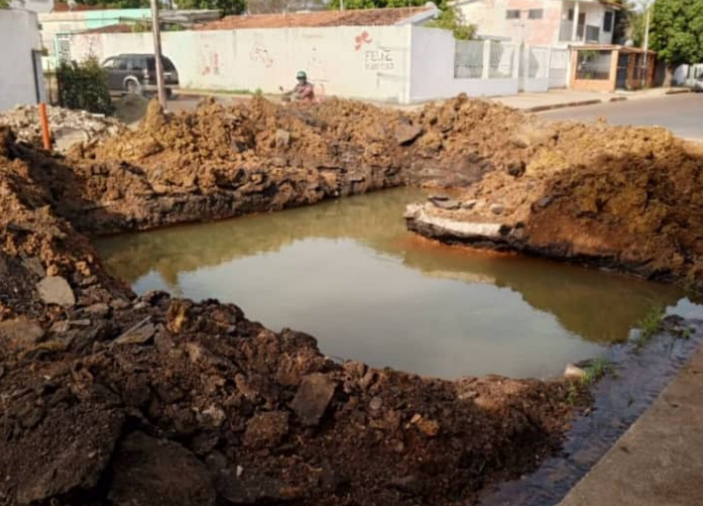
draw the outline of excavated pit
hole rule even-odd
[[[588,403],[586,388],[565,381],[511,380],[494,376],[445,381],[389,370],[376,370],[357,362],[334,363],[319,352],[314,337],[289,329],[276,333],[246,319],[238,307],[211,300],[195,303],[157,292],[136,297],[127,286],[106,273],[86,234],[131,231],[307,205],[326,199],[406,184],[461,188],[499,176],[518,182],[541,167],[566,166],[560,173],[571,174],[577,162],[592,167],[600,159],[646,148],[643,159],[661,161],[680,144],[663,131],[601,127],[604,139],[582,125],[550,126],[506,108],[461,97],[418,113],[402,114],[348,101],[329,100],[318,108],[275,106],[259,99],[229,109],[207,102],[195,113],[165,117],[153,104],[138,131],[75,147],[66,157],[54,157],[16,141],[7,129],[0,129],[0,482],[0,501],[5,504],[115,505],[152,504],[447,505],[473,503],[492,485],[527,474],[557,449],[576,409]],[[697,185],[662,205],[660,228],[640,226],[643,242],[673,222],[678,256],[661,257],[673,278],[701,280],[690,259],[698,250]],[[580,188],[577,178],[570,187],[564,179],[559,196],[565,200]],[[698,178],[699,161],[679,158]],[[533,237],[551,222],[534,220]],[[663,175],[662,184],[644,185],[656,193],[669,184]],[[584,209],[596,223],[602,207]],[[688,214],[689,237],[680,225]],[[628,270],[619,258],[610,265]],[[622,206],[623,213],[642,208]]]

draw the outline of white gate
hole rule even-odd
[[[549,65],[551,48],[547,47],[540,47],[522,46],[519,61],[519,90],[526,92],[545,92],[549,89],[550,63]]]
[[[567,86],[569,76],[570,52],[568,49],[562,49],[552,48],[550,57],[549,74],[549,88],[566,88]]]

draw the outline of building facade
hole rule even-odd
[[[594,43],[599,44],[611,44],[613,40],[616,12],[621,9],[618,4],[605,0],[457,0],[450,3],[460,11],[465,22],[477,26],[479,37],[488,38],[532,45],[563,46]]]

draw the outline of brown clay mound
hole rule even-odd
[[[455,223],[442,233],[441,227],[423,227],[421,219],[410,218],[410,226],[426,235],[441,237],[448,242],[461,242],[488,247],[508,248],[561,259],[620,269],[649,278],[703,288],[703,272],[700,260],[703,250],[703,195],[703,155],[661,129],[617,128],[600,125],[591,132],[581,125],[562,125],[560,137],[573,138],[574,156],[591,149],[609,153],[596,156],[583,155],[587,163],[556,162],[550,167],[542,162],[550,156],[556,159],[561,155],[555,152],[543,152],[541,160],[531,162],[524,175],[517,177],[504,173],[492,173],[466,192],[457,203],[454,210],[439,209],[434,205],[425,206],[422,211],[429,217],[445,218]],[[460,223],[502,225],[501,231],[491,238],[478,233],[459,238],[448,229]]]
[[[204,505],[287,504],[298,505],[467,504],[497,481],[521,476],[554,451],[574,408],[566,382],[517,381],[494,377],[447,382],[386,370],[373,370],[359,363],[336,364],[319,353],[314,338],[288,329],[277,334],[247,320],[237,306],[210,301],[196,304],[155,292],[136,299],[130,290],[106,275],[87,239],[74,231],[70,222],[56,215],[58,200],[46,171],[62,173],[57,161],[15,143],[6,131],[0,133],[0,284],[0,494],[3,504],[127,505],[132,504]]]

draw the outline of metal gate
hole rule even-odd
[[[562,49],[552,48],[550,57],[549,74],[549,88],[566,88],[567,86],[569,75],[570,51],[567,49]]]

